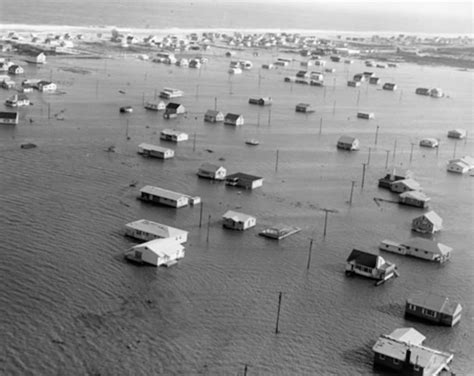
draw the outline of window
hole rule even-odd
[[[395,364],[399,364],[399,360],[397,359],[393,359],[393,363]]]
[[[379,354],[379,359],[384,360],[385,358],[386,357],[382,354]]]
[[[413,310],[412,311],[416,310],[416,306],[412,304],[408,304],[408,306],[409,310]]]
[[[417,371],[421,370],[420,369],[420,367],[419,366],[415,364],[414,366],[414,370]]]
[[[437,312],[431,310],[425,309],[423,309],[422,312],[424,314],[427,316],[435,317],[437,316]]]

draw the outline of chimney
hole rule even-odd
[[[410,365],[411,357],[411,350],[409,347],[406,352],[405,363],[406,366]]]

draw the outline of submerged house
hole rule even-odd
[[[166,104],[162,101],[149,101],[145,103],[144,108],[149,110],[156,111],[162,111],[166,109]]]
[[[24,72],[24,68],[16,64],[14,64],[8,67],[8,74],[15,75],[23,74]]]
[[[339,139],[337,143],[337,148],[340,149],[352,151],[355,150],[359,150],[359,141],[357,138],[350,136],[342,135]]]
[[[226,169],[222,166],[215,165],[210,163],[203,163],[199,168],[197,174],[200,177],[215,180],[223,180],[226,176]]]
[[[223,122],[224,120],[224,115],[221,111],[213,110],[207,110],[207,111],[204,116],[204,121],[214,123],[219,122]]]
[[[260,234],[258,235],[268,238],[278,240],[280,240],[301,231],[301,229],[297,227],[293,226],[280,225],[276,225],[269,228],[267,228],[258,233]]]
[[[165,112],[163,116],[167,119],[174,118],[181,114],[185,114],[186,110],[183,104],[176,103],[171,102],[166,105]]]
[[[164,265],[165,266],[170,266],[176,263],[177,261],[185,256],[185,250],[183,245],[179,241],[169,238],[160,239],[155,239],[142,244],[137,245],[133,247],[125,254],[125,258],[130,261],[142,264],[150,264],[156,266]]]
[[[433,138],[424,138],[420,140],[419,145],[422,147],[434,148],[438,147],[439,143],[437,139]]]
[[[300,103],[296,105],[295,110],[296,112],[305,113],[311,113],[315,111],[313,107],[309,104],[305,103]]]
[[[374,113],[370,112],[358,112],[357,114],[357,118],[366,119],[374,119],[375,117]]]
[[[150,144],[145,143],[141,143],[138,147],[138,153],[146,157],[154,157],[162,159],[166,159],[173,158],[174,156],[174,150]]]
[[[36,86],[39,91],[42,92],[53,92],[57,90],[57,86],[55,83],[48,81],[42,80],[38,82],[37,82]]]
[[[188,140],[188,134],[176,130],[170,129],[165,129],[160,132],[160,139],[167,141],[175,142],[179,142]]]
[[[376,85],[378,85],[380,82],[380,78],[378,77],[370,77],[369,80],[369,84]]]
[[[416,237],[417,238],[412,238],[406,241],[402,244],[406,250],[406,255],[421,258],[426,260],[438,262],[442,263],[450,259],[451,253],[453,249],[450,247],[441,243],[428,239]]]
[[[398,180],[391,183],[390,185],[390,189],[392,192],[401,193],[409,191],[417,191],[421,189],[421,185],[413,179],[412,178],[408,178],[406,179]]]
[[[463,157],[458,159],[454,159],[449,161],[447,167],[447,171],[457,173],[463,174],[468,172],[473,169],[474,169],[474,159],[470,157],[466,156]]]
[[[243,116],[239,114],[227,113],[225,116],[224,120],[224,124],[227,125],[239,126],[244,124],[244,120]]]
[[[459,303],[450,301],[448,297],[443,296],[428,292],[419,292],[413,294],[406,300],[405,311],[405,316],[412,316],[442,325],[453,326],[460,321],[462,312],[462,307]]]
[[[188,205],[190,200],[189,196],[179,193],[157,187],[148,185],[140,189],[140,194],[139,198],[144,201],[160,204],[177,208],[180,208]]]
[[[5,101],[5,105],[9,107],[17,107],[26,106],[30,105],[30,101],[28,97],[24,94],[17,94],[10,97]]]
[[[353,249],[346,261],[345,273],[349,276],[355,274],[381,281],[388,280],[396,275],[396,265],[385,261],[381,256],[369,252]]]
[[[395,83],[391,83],[387,82],[388,83],[385,83],[382,87],[383,90],[394,91],[397,89],[397,85]]]
[[[223,215],[223,227],[234,230],[242,231],[255,226],[256,224],[256,218],[252,216],[242,213],[230,210]]]
[[[408,191],[401,193],[399,196],[399,203],[404,205],[417,207],[421,208],[425,208],[427,207],[430,200],[430,198],[423,193],[419,191]]]
[[[254,189],[263,186],[263,179],[264,178],[239,172],[227,176],[225,180],[225,184],[229,186],[235,186],[240,187],[246,189]]]
[[[11,124],[13,125],[18,124],[19,118],[19,113],[17,112],[0,112],[0,124]]]
[[[467,134],[466,130],[464,129],[456,128],[458,129],[455,129],[448,131],[447,136],[448,138],[461,139],[465,138]]]
[[[378,181],[378,187],[390,189],[392,183],[401,180],[407,179],[412,177],[412,175],[411,171],[405,171],[397,172],[394,168],[391,173],[386,174],[382,179],[381,177]]]
[[[442,221],[441,217],[432,210],[420,216],[413,219],[412,224],[412,230],[417,232],[424,233],[434,233],[442,229]]]
[[[453,360],[453,355],[426,347],[422,345],[425,338],[421,333],[412,328],[398,328],[388,335],[382,335],[374,345],[372,349],[374,353],[374,367],[379,367],[390,370],[398,374],[408,376],[438,376],[444,369],[448,369],[448,365]]]
[[[139,240],[145,241],[149,241],[154,239],[163,238],[169,238],[174,240],[180,243],[185,243],[187,240],[188,232],[183,230],[151,221],[143,219],[132,222],[125,224],[125,235]]]
[[[357,87],[361,86],[361,85],[360,81],[356,81],[350,80],[348,81],[347,82],[347,86],[350,87]]]
[[[430,89],[428,88],[416,88],[415,93],[419,95],[430,96]]]
[[[270,97],[261,97],[259,98],[249,98],[249,104],[254,104],[262,106],[271,105],[272,103],[272,98]]]

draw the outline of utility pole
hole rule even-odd
[[[313,239],[311,237],[310,242],[309,251],[307,263],[307,270],[309,270],[311,262],[312,247],[313,243]]]
[[[208,222],[207,233],[206,242],[209,243],[209,237],[210,227],[211,219],[211,215],[209,215],[208,218]]]
[[[320,120],[320,124],[319,133],[321,136],[322,132],[323,119],[321,116]]]
[[[363,189],[365,180],[366,167],[366,163],[362,163],[363,167],[362,177],[361,186],[361,190]]]
[[[325,220],[324,224],[323,237],[325,237],[327,233],[327,227],[328,213],[336,213],[337,211],[335,210],[323,208],[324,209],[319,209],[325,212]]]
[[[351,189],[350,193],[349,204],[352,205],[353,192],[356,181],[353,180],[351,183]]]
[[[390,150],[386,150],[387,156],[386,154],[385,168],[386,170],[388,166],[388,162]]]
[[[276,323],[275,334],[278,334],[279,332],[279,323],[280,313],[282,297],[282,292],[279,292],[278,308],[277,313],[277,318]]]
[[[416,144],[412,143],[411,144],[410,159],[410,164],[412,161],[413,153],[414,145]]]
[[[375,136],[374,145],[376,146],[378,141],[378,137],[379,125],[377,125],[376,128]]]
[[[277,148],[276,153],[276,157],[275,168],[275,172],[279,171],[278,170],[279,158],[279,151]]]
[[[371,147],[367,148],[369,149],[368,156],[367,165],[370,165],[371,155]]]
[[[203,211],[203,205],[205,205],[201,202],[200,209],[200,213],[199,226],[201,229],[202,225],[202,221]]]

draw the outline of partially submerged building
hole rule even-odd
[[[420,208],[424,208],[428,207],[428,204],[430,200],[430,198],[426,195],[420,191],[408,191],[401,193],[399,196],[399,204],[416,207]]]
[[[159,239],[155,239],[142,244],[137,245],[133,247],[125,254],[125,258],[130,261],[141,264],[148,264],[156,266],[170,266],[176,263],[177,261],[185,256],[185,250],[183,245],[179,242],[170,238]]]
[[[225,180],[225,184],[229,186],[234,186],[246,189],[254,189],[263,186],[263,177],[256,176],[239,172],[227,176]]]
[[[337,148],[340,149],[352,151],[359,150],[359,141],[357,138],[350,136],[344,135],[339,138],[339,139],[337,143]]]
[[[186,133],[171,129],[165,129],[160,132],[160,139],[167,141],[175,142],[179,142],[188,140],[188,134]]]
[[[197,174],[199,177],[204,178],[215,180],[224,180],[225,176],[226,177],[227,170],[222,166],[217,165],[209,163],[203,163],[199,168]]]
[[[410,376],[437,376],[445,369],[447,369],[449,364],[453,359],[453,355],[426,347],[422,345],[425,339],[421,333],[412,328],[401,328],[395,330],[388,335],[382,335],[377,341],[373,347],[374,357],[374,367],[379,367],[388,369],[401,375]]]
[[[125,224],[125,235],[139,240],[145,241],[149,241],[154,239],[163,238],[169,238],[174,240],[180,243],[185,243],[187,240],[188,232],[186,231],[162,224],[144,219],[141,219],[136,221]]]
[[[224,124],[226,125],[239,126],[244,124],[244,120],[243,116],[239,114],[227,113],[225,116],[224,120]]]
[[[412,230],[417,232],[424,233],[428,233],[432,234],[442,229],[442,224],[443,222],[441,217],[437,213],[431,210],[422,215],[413,219],[412,222]]]
[[[180,208],[189,205],[197,204],[201,201],[199,197],[193,197],[180,193],[168,190],[158,187],[147,185],[140,190],[140,194],[139,198],[144,201],[169,206],[176,208]]]
[[[430,261],[442,263],[447,261],[450,259],[452,248],[448,246],[429,239],[420,238],[416,237],[408,240],[403,243],[399,243],[388,240],[384,240],[379,244],[379,249],[385,251],[395,253],[402,255],[406,255],[415,257]]]
[[[224,121],[224,115],[221,111],[213,110],[207,110],[204,116],[204,121],[213,123],[222,122]]]
[[[406,300],[405,311],[405,316],[411,316],[442,325],[453,326],[460,321],[462,312],[462,307],[459,303],[450,301],[448,297],[429,292],[422,291],[413,294]]]
[[[242,213],[230,210],[223,215],[223,227],[234,230],[242,231],[255,226],[256,224],[256,218],[252,216]]]
[[[173,158],[174,156],[174,150],[146,143],[141,143],[138,147],[138,153],[146,157],[153,157],[162,159],[166,159]]]
[[[359,275],[380,281],[385,281],[395,276],[396,276],[396,265],[385,261],[383,257],[369,252],[353,249],[346,261],[345,273],[349,276],[355,274]]]

